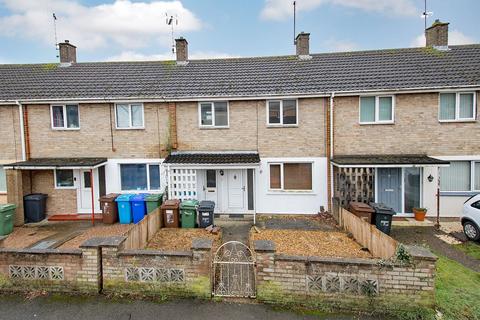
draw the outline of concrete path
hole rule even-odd
[[[243,243],[248,246],[248,240],[250,228],[254,225],[252,221],[247,221],[228,219],[217,219],[214,224],[222,228],[222,243],[230,241],[238,241]]]
[[[200,320],[240,319],[285,320],[310,319],[359,319],[349,315],[328,315],[320,316],[304,315],[286,311],[274,310],[266,306],[258,304],[248,304],[204,302],[196,300],[185,300],[162,303],[147,302],[139,300],[131,301],[119,301],[113,302],[103,297],[93,297],[89,298],[77,297],[41,297],[30,300],[26,300],[21,297],[11,296],[0,296],[1,320],[32,319],[41,320],[45,319],[94,320],[101,319],[128,320],[143,319],[141,320],[156,319],[181,320],[179,319]]]

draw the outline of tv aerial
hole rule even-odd
[[[176,53],[175,52],[175,46],[174,31],[174,27],[179,25],[178,24],[179,20],[177,15],[168,15],[168,13],[165,13],[166,17],[166,25],[171,27],[171,33],[172,49],[172,54]]]

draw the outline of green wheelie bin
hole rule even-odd
[[[186,200],[181,202],[180,206],[181,224],[182,228],[195,228],[196,215],[196,211],[199,203],[197,200]]]
[[[149,194],[149,195],[145,197],[146,206],[147,210],[147,214],[152,212],[156,209],[160,207],[162,203],[163,194]]]
[[[0,205],[0,236],[4,236],[10,234],[13,230],[13,223],[16,206],[17,205],[11,204],[4,204]]]

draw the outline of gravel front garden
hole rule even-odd
[[[154,236],[147,245],[146,249],[155,250],[164,250],[168,251],[177,250],[186,251],[191,249],[193,238],[207,238],[213,240],[213,251],[221,244],[221,232],[217,234],[212,234],[204,229],[166,228],[161,228]]]

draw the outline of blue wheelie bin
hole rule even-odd
[[[133,223],[137,223],[141,221],[144,217],[146,213],[146,206],[145,197],[149,195],[147,194],[137,194],[130,198],[131,205],[132,211]]]
[[[132,214],[130,198],[134,196],[134,194],[123,194],[119,196],[114,200],[118,203],[117,204],[119,217],[119,222],[122,224],[130,224],[132,221]]]

